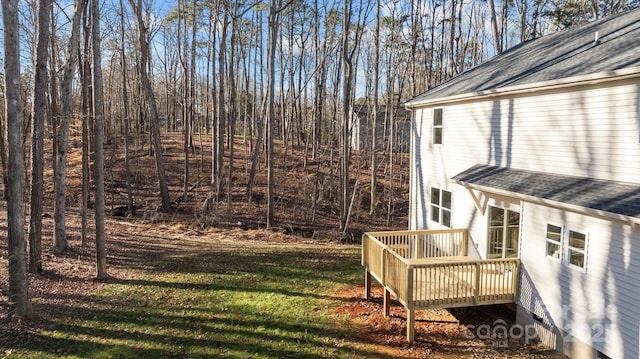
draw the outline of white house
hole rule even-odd
[[[517,308],[517,323],[536,327],[541,341],[573,357],[640,358],[640,8],[524,43],[406,102],[413,115],[411,158],[411,196],[409,229],[467,228],[469,232],[469,255],[481,259],[519,256],[521,261]]]

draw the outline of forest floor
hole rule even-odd
[[[354,154],[351,166],[351,184],[356,186],[348,231],[339,231],[338,196],[338,178],[331,175],[338,163],[337,153],[332,166],[330,149],[323,149],[315,160],[305,160],[304,148],[284,151],[278,146],[275,176],[275,229],[264,230],[266,211],[266,172],[264,161],[260,161],[251,201],[247,200],[246,185],[250,164],[250,144],[236,138],[231,195],[204,211],[202,207],[210,193],[211,169],[211,148],[208,136],[194,136],[194,147],[190,153],[190,173],[186,197],[183,192],[184,158],[182,142],[178,133],[163,136],[165,168],[169,181],[173,213],[161,213],[155,163],[147,145],[137,144],[131,158],[132,180],[136,214],[132,216],[121,211],[126,204],[125,178],[121,145],[109,147],[106,157],[106,185],[108,262],[111,279],[103,283],[94,281],[94,270],[91,225],[85,247],[81,243],[81,159],[78,139],[69,155],[68,232],[71,247],[66,253],[55,253],[53,249],[52,170],[47,171],[43,244],[43,273],[29,277],[32,302],[38,319],[28,323],[0,323],[0,357],[11,356],[15,347],[23,347],[24,342],[37,341],[37,333],[56,330],[52,317],[72,315],[73,310],[91,310],[90,294],[126,279],[134,279],[147,269],[156,267],[158,258],[194,256],[211,250],[199,238],[216,235],[225,240],[259,248],[267,243],[286,248],[291,245],[306,247],[313,250],[344,246],[358,253],[358,243],[362,232],[407,228],[409,156],[395,156],[391,165],[388,157],[383,158],[378,168],[378,201],[374,215],[369,214],[370,178],[367,172],[368,160]],[[352,326],[347,342],[379,357],[414,358],[434,357],[439,358],[469,357],[480,358],[509,357],[563,357],[538,345],[524,345],[520,341],[497,339],[472,330],[483,325],[487,328],[513,327],[515,314],[503,306],[422,311],[417,314],[415,344],[405,342],[406,322],[404,309],[398,305],[393,306],[391,318],[382,317],[381,288],[373,287],[373,300],[363,300],[363,287],[356,281],[348,280],[330,296],[337,298],[331,310],[338,317],[348,319]],[[0,311],[7,313],[6,210],[1,211],[0,222]],[[345,278],[358,278],[359,272],[345,273]],[[153,238],[166,239],[162,244],[151,242]],[[49,353],[61,356],[71,355],[64,351]],[[358,259],[356,254],[351,260],[356,268]],[[143,254],[134,248],[146,248]],[[229,158],[226,150],[225,169]]]

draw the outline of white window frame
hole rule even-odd
[[[449,191],[436,187],[431,187],[430,196],[430,213],[429,220],[442,226],[449,228],[451,228],[452,212],[452,208],[448,208],[443,205],[443,192],[449,193],[450,201],[450,207],[452,207],[453,201],[453,192]],[[449,223],[447,224],[443,223],[443,213],[448,211],[449,219]],[[434,203],[433,194],[434,191],[438,191],[438,203]],[[437,211],[438,215],[438,221],[434,220],[433,217],[434,211]]]
[[[433,108],[432,119],[432,145],[434,145],[438,146],[443,144],[444,126],[444,108],[440,107],[436,108]],[[440,111],[440,124],[436,125],[435,121],[436,119],[436,111]],[[439,130],[440,132],[440,140],[438,143],[436,140],[436,131]]]
[[[584,232],[580,232],[575,230],[570,229],[565,232],[567,232],[566,245],[565,260],[565,264],[569,267],[582,271],[586,271],[587,263],[588,238],[588,233]],[[577,233],[584,236],[584,248],[582,249],[571,245],[570,238],[572,232]],[[571,252],[582,253],[583,259],[582,266],[571,263]]]
[[[547,223],[545,229],[545,258],[563,264],[568,267],[579,271],[586,272],[587,265],[588,251],[589,236],[588,232],[584,232],[572,229],[565,226],[561,226],[551,223]],[[584,236],[584,248],[575,247],[571,245],[570,240],[571,233],[577,233]],[[555,240],[548,237],[548,227],[551,225],[560,228],[560,241]],[[548,254],[548,248],[549,244],[560,245],[560,258],[557,258]],[[574,251],[583,255],[583,265],[581,266],[571,263],[571,255]]]
[[[545,231],[545,257],[557,262],[561,262],[563,258],[563,242],[564,230],[563,226],[556,225],[548,222]],[[549,226],[553,226],[560,229],[560,235],[559,240],[554,240],[556,239],[549,238]],[[549,244],[558,245],[558,257],[555,257],[549,254]]]

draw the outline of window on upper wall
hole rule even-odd
[[[451,228],[451,210],[452,204],[451,197],[451,192],[432,187],[431,190],[431,220],[442,225]]]
[[[443,144],[443,108],[437,108],[433,110],[433,144]]]
[[[546,237],[546,256],[560,260],[561,258],[561,250],[562,228],[551,224],[547,224]]]
[[[586,235],[575,231],[569,231],[568,252],[568,264],[584,269],[585,267],[586,241]]]
[[[545,246],[546,249],[545,256],[561,262],[568,266],[575,267],[585,270],[586,268],[587,235],[583,233],[572,230],[564,230],[563,227],[550,224],[547,224]]]

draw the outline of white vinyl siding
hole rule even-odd
[[[640,166],[629,166],[628,163],[640,163],[640,146],[638,142],[638,84],[625,84],[617,87],[580,88],[566,93],[553,93],[530,96],[446,105],[446,138],[441,145],[423,149],[429,152],[420,158],[423,167],[428,168],[439,181],[447,180],[475,164],[485,164],[578,176],[585,176],[629,182],[636,182],[640,175]],[[434,108],[427,108],[424,115],[430,130],[415,140],[432,142],[431,127]]]
[[[409,228],[413,230],[428,228],[427,213],[427,206],[429,202],[429,186],[426,184],[429,180],[431,185],[437,185],[429,179],[429,169],[424,166],[425,159],[429,157],[430,140],[425,140],[425,136],[430,136],[431,130],[431,123],[432,113],[431,109],[420,109],[415,110],[414,119],[412,127],[413,147],[410,159],[411,166],[410,197],[410,209]]]
[[[640,314],[637,310],[637,300],[640,296],[640,287],[637,282],[640,277],[640,229],[620,222],[612,222],[535,204],[524,203],[522,224],[521,265],[523,272],[518,302],[522,307],[562,329],[568,335],[565,340],[572,340],[570,334],[613,358],[639,358],[640,324]],[[545,265],[541,265],[540,256],[547,248],[547,241],[539,232],[550,223],[563,223],[564,240],[568,240],[571,228],[579,229],[585,236],[587,249],[583,269],[568,264],[569,259],[546,261]]]

